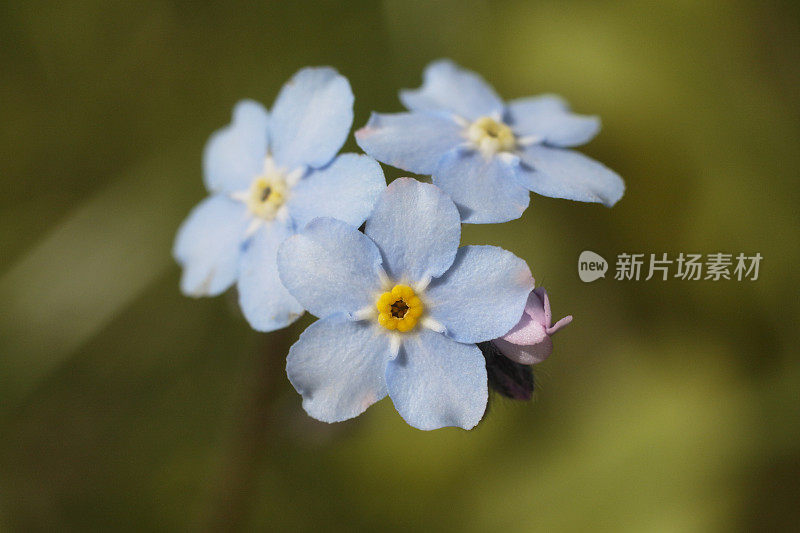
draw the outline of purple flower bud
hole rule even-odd
[[[476,344],[485,357],[489,389],[511,399],[525,401],[531,400],[534,389],[534,376],[531,366],[517,363],[505,357],[499,349],[492,341]]]
[[[518,363],[528,365],[539,363],[546,359],[552,352],[553,346],[551,336],[572,321],[572,315],[563,318],[553,325],[549,300],[546,290],[542,287],[538,287],[530,293],[522,317],[515,327],[502,337],[491,341],[506,357]]]

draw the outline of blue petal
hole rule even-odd
[[[449,426],[471,429],[481,420],[485,411],[488,397],[487,376],[483,355],[474,344],[460,344],[438,333],[423,328],[418,334],[405,336],[398,357],[388,363],[386,370],[386,383],[389,394],[397,410],[409,425],[422,430],[431,430]]]
[[[601,125],[599,117],[580,115],[571,113],[563,100],[551,95],[541,96],[516,100],[509,103],[508,110],[509,122],[515,133],[521,136],[533,136],[541,138],[544,143],[554,146],[564,147],[575,146],[587,143],[599,132]]]
[[[482,342],[503,336],[516,325],[523,313],[530,292],[535,283],[526,262],[510,252],[494,246],[465,246],[460,248],[453,265],[444,276],[433,281],[425,294],[427,309],[431,317],[445,326],[447,335],[459,342]]]
[[[463,128],[450,117],[435,113],[407,113],[385,114],[372,113],[369,121],[365,127],[357,131],[355,135],[358,144],[365,152],[383,163],[408,171],[420,174],[431,174],[439,160],[447,151],[464,142],[461,132]]]
[[[287,239],[280,247],[278,253],[278,267],[281,280],[290,293],[311,313],[318,317],[324,317],[338,313],[353,313],[367,307],[374,307],[375,299],[381,288],[379,270],[381,259],[379,250],[369,238],[355,228],[341,221],[330,218],[317,218],[307,225],[303,231]]]
[[[520,184],[532,191],[544,196],[588,202],[596,202],[611,207],[623,196],[625,185],[620,176],[600,163],[575,151],[541,146],[529,146],[520,154],[524,163],[523,171],[516,173]]]
[[[289,352],[286,369],[288,377],[294,387],[303,397],[303,407],[310,416],[325,422],[338,422],[357,416],[386,395],[384,377],[386,362],[389,357],[389,336],[372,323],[365,321],[357,322],[351,321],[339,314],[315,322],[304,331]]]
[[[210,192],[232,192],[249,188],[254,177],[262,171],[268,147],[268,114],[260,103],[244,99],[235,106],[230,124],[214,133],[206,144],[203,160],[205,185]]]
[[[304,164],[318,169],[330,162],[345,142],[353,120],[353,96],[348,80],[331,67],[318,67],[301,69],[283,87],[272,110],[270,133],[273,154],[277,165],[290,171]]]
[[[297,228],[302,228],[315,217],[333,217],[356,227],[360,226],[371,212],[381,192],[387,187],[382,169],[378,163],[368,156],[349,153],[340,155],[328,166],[318,171],[313,171],[292,189],[288,205],[290,215],[295,222]]]
[[[530,114],[544,114],[565,113],[569,112],[569,104],[561,97],[554,94],[543,94],[538,96],[515,99],[508,103],[509,113],[512,106],[523,116]]]
[[[460,220],[458,212],[451,200],[437,187],[409,178],[400,178],[391,183],[378,201],[372,214],[366,222],[365,232],[375,243],[383,254],[385,271],[396,281],[414,282],[441,275],[453,262],[460,239]]]
[[[218,195],[206,198],[193,209],[178,231],[173,251],[174,256],[183,269],[181,281],[181,289],[184,294],[191,296],[215,296],[225,291],[237,278],[240,250],[250,218],[243,203],[234,201],[225,196]]]
[[[277,251],[281,243],[293,233],[289,225],[276,221],[264,225],[253,235],[241,257],[238,282],[239,302],[244,315],[252,327],[259,331],[271,331],[285,327],[302,316],[304,309],[284,287],[280,280],[277,265]]]
[[[471,150],[455,149],[444,156],[432,177],[433,183],[447,192],[458,207],[464,223],[495,223],[509,221],[520,217],[529,204],[529,192],[519,184],[515,176],[519,171],[518,159],[514,157],[497,156],[485,157],[477,151]]]
[[[400,100],[411,111],[422,111],[446,110],[468,119],[474,120],[481,116],[501,114],[503,109],[503,103],[493,89],[480,75],[462,68],[449,60],[437,60],[428,65],[424,71],[422,88],[412,90],[400,90]]]

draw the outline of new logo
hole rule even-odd
[[[578,264],[578,272],[580,279],[584,282],[592,282],[604,276],[608,269],[608,263],[603,257],[596,253],[588,250],[582,252],[579,257]]]

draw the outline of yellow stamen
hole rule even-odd
[[[516,145],[516,140],[512,131],[507,125],[487,116],[479,118],[468,127],[467,132],[467,138],[471,141],[483,152],[491,154],[503,151],[510,151],[514,149]]]
[[[410,286],[399,284],[380,295],[376,301],[376,307],[378,311],[378,323],[387,329],[405,332],[412,330],[416,325],[424,311],[424,305],[421,300]]]
[[[246,203],[252,214],[258,217],[268,220],[274,219],[279,209],[286,201],[288,188],[282,176],[277,173],[269,173],[256,177],[252,182]]]

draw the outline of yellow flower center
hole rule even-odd
[[[511,130],[506,124],[499,122],[488,116],[484,116],[479,118],[468,127],[467,132],[467,136],[481,151],[493,154],[500,151],[508,151],[513,150],[516,144],[516,140]]]
[[[255,216],[268,220],[274,219],[280,207],[285,203],[288,189],[285,181],[280,173],[268,173],[263,175],[256,177],[251,184],[246,203],[249,209]]]
[[[396,330],[402,332],[407,332],[414,328],[424,311],[424,305],[421,300],[410,286],[397,284],[391,290],[384,293],[375,301],[378,312],[378,321],[380,325],[390,330]]]

